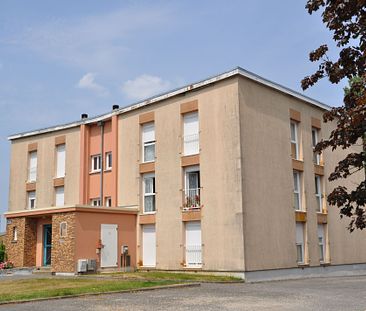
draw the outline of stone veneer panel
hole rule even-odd
[[[6,251],[8,259],[13,262],[15,267],[30,267],[35,266],[36,258],[36,220],[31,218],[20,217],[10,219],[11,223],[7,225],[6,242]],[[17,241],[13,241],[13,229],[15,226],[17,229]]]
[[[52,251],[51,260],[52,272],[75,272],[75,264],[74,259],[75,255],[75,225],[76,217],[75,213],[60,213],[52,215]],[[63,221],[67,223],[67,233],[65,237],[60,237],[60,225]]]
[[[25,217],[21,217],[17,218],[10,219],[11,223],[7,224],[6,241],[5,240],[6,250],[8,260],[12,261],[15,267],[24,267],[24,243],[25,221]],[[15,226],[17,229],[17,241],[13,241],[13,229]]]

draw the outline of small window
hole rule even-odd
[[[65,144],[61,144],[61,145],[56,146],[56,178],[61,178],[65,176]]]
[[[100,198],[93,198],[95,199],[91,199],[91,206],[101,206],[101,202]]]
[[[325,260],[325,225],[321,224],[318,224],[318,236],[319,254],[319,258],[320,262],[324,262]]]
[[[33,151],[29,153],[29,165],[28,180],[29,182],[33,182],[36,181],[37,175],[37,151]]]
[[[315,175],[315,193],[317,205],[317,212],[323,213],[323,202],[322,185],[322,177],[318,175]]]
[[[99,155],[94,155],[92,156],[91,157],[91,171],[92,173],[96,172],[100,172],[101,168],[101,156]]]
[[[62,186],[55,188],[55,206],[60,207],[60,206],[64,206],[64,187]]]
[[[298,129],[298,123],[293,121],[292,120],[290,124],[291,140],[291,154],[293,159],[299,160],[299,148]]]
[[[28,195],[28,209],[34,209],[36,206],[36,192],[34,191],[29,191],[27,197]]]
[[[193,113],[188,113],[184,114],[183,119],[183,151],[184,155],[189,155],[198,154],[199,152],[199,117],[198,112],[191,112]]]
[[[297,263],[299,264],[303,264],[305,260],[304,259],[305,248],[304,244],[305,246],[304,240],[305,242],[304,235],[304,224],[302,223],[297,222],[296,225],[296,243],[297,259]]]
[[[301,199],[302,201],[301,194],[302,190],[301,189],[301,173],[297,171],[294,170],[293,173],[294,192],[294,209],[299,211],[302,210],[302,204]]]
[[[112,168],[112,152],[107,152],[105,156],[106,159],[105,170],[111,170]]]
[[[144,202],[143,207],[144,205],[144,213],[152,213],[156,211],[155,202],[155,175],[153,174],[145,174],[143,178],[143,184]]]
[[[12,241],[17,241],[18,239],[18,234],[17,227],[13,227],[12,234]]]
[[[155,127],[153,122],[149,123],[143,124],[142,129],[142,139],[143,151],[142,149],[143,155],[143,162],[151,162],[155,161]]]
[[[319,165],[321,164],[320,158],[320,154],[314,151],[317,144],[318,144],[319,140],[319,130],[316,128],[312,128],[312,138],[313,156],[313,160],[314,164]]]
[[[65,222],[61,222],[60,225],[60,237],[62,238],[67,237],[67,223]]]
[[[112,205],[112,201],[111,197],[106,197],[105,200],[105,206],[107,207],[111,207]]]

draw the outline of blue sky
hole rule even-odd
[[[93,115],[109,111],[114,103],[124,106],[144,98],[239,66],[298,91],[301,79],[315,70],[317,65],[308,62],[308,52],[323,43],[329,43],[331,36],[322,23],[319,13],[310,17],[304,8],[306,1],[281,0],[277,1],[251,1],[247,0],[213,1],[102,1],[2,0],[0,4],[0,163],[0,214],[7,210],[10,148],[7,136],[14,133],[75,120],[83,113]],[[323,82],[304,93],[332,106],[341,105],[343,85],[333,85]],[[5,228],[3,220],[1,230]]]

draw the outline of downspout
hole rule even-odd
[[[99,127],[100,125],[101,133],[100,131],[101,139],[101,147],[100,145],[101,150],[100,155],[101,153],[101,162],[100,179],[100,203],[102,207],[104,203],[103,196],[103,176],[104,160],[103,162],[104,154],[104,121],[100,121],[97,123]]]

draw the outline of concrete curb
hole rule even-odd
[[[89,296],[106,295],[124,293],[128,293],[148,291],[163,289],[170,289],[190,287],[198,287],[202,285],[199,283],[186,283],[184,284],[177,284],[167,285],[155,286],[144,288],[130,289],[126,290],[122,290],[103,292],[90,293],[86,293],[71,295],[51,297],[39,298],[30,299],[26,300],[21,300],[4,302],[0,302],[0,306],[4,305],[15,304],[21,304],[31,302],[45,301],[52,300],[83,297]]]

